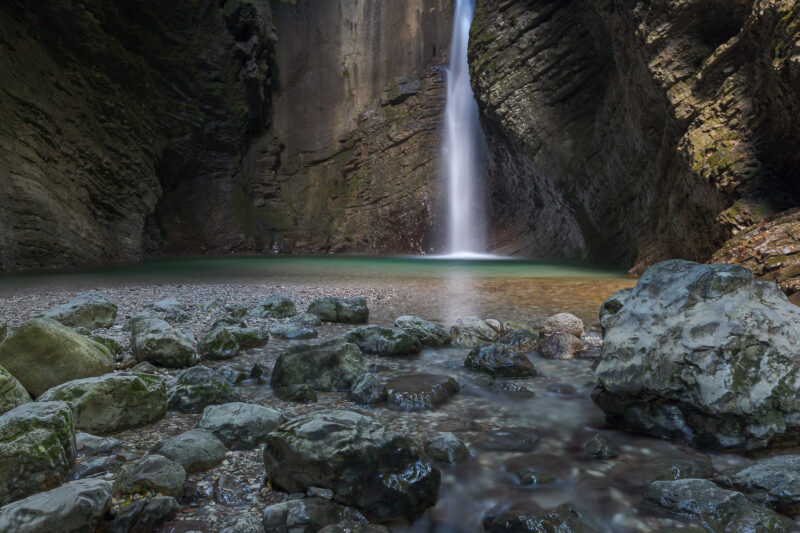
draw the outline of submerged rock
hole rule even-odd
[[[322,527],[348,520],[355,522],[364,522],[365,518],[358,512],[343,505],[322,498],[312,497],[283,502],[271,505],[265,508],[262,521],[264,531],[274,533],[317,533]]]
[[[237,401],[240,399],[232,384],[220,374],[209,368],[202,366],[197,366],[183,371],[169,384],[167,393],[168,409],[186,413],[201,411],[205,406]]]
[[[463,317],[456,320],[456,323],[450,328],[450,334],[453,346],[472,348],[482,344],[489,343],[496,341],[499,337],[498,331],[492,327],[485,321],[475,317]]]
[[[346,323],[351,324],[360,324],[368,322],[369,312],[366,301],[363,297],[343,298],[328,297],[316,300],[309,305],[307,312],[318,316],[322,321]]]
[[[108,481],[88,479],[69,482],[64,485],[45,492],[33,495],[0,508],[0,531],[20,533],[62,532],[73,533],[95,531],[98,527],[111,505],[112,487]]]
[[[237,319],[226,321],[217,321],[198,345],[198,351],[203,358],[220,360],[229,359],[235,356],[242,350],[264,346],[268,341],[268,335],[259,328],[242,326]]]
[[[458,383],[452,376],[432,374],[419,373],[399,375],[388,380],[385,385],[386,391],[387,403],[391,408],[414,411],[431,409],[444,403],[461,389]]]
[[[427,442],[425,446],[425,452],[433,459],[444,463],[455,464],[463,461],[469,458],[470,456],[466,446],[457,436],[451,433],[444,433],[434,437]]]
[[[374,325],[368,325],[355,328],[349,331],[344,335],[344,339],[359,346],[364,353],[389,356],[414,354],[420,352],[421,344],[417,338],[399,328],[390,328]]]
[[[609,318],[600,362],[596,371],[599,382],[592,399],[605,411],[609,423],[615,426],[664,438],[680,438],[697,445],[729,450],[761,448],[795,435],[800,429],[800,360],[797,348],[800,337],[800,308],[791,304],[773,283],[755,282],[747,269],[734,265],[705,265],[679,260],[661,262],[644,273],[622,308]]]
[[[296,306],[292,300],[287,295],[281,294],[268,297],[250,311],[250,315],[262,318],[273,318],[278,319],[291,317],[297,314]]]
[[[644,497],[645,501],[670,512],[691,518],[701,523],[706,530],[714,532],[755,531],[762,533],[771,533],[796,531],[796,525],[788,519],[752,503],[741,493],[723,489],[708,480],[694,479],[683,479],[674,481],[655,481],[645,490]]]
[[[726,476],[735,488],[744,492],[759,503],[765,505],[785,514],[797,514],[800,509],[800,455],[782,455],[760,459],[751,465],[726,472]]]
[[[505,344],[489,344],[474,348],[468,353],[463,365],[470,370],[487,373],[493,377],[510,378],[526,378],[536,376],[537,372],[532,362],[523,354]]]
[[[543,510],[534,506],[512,506],[496,514],[492,514],[484,519],[486,533],[542,533],[547,532],[558,533],[602,533],[606,530],[601,523],[590,516],[583,510],[571,503],[565,503],[553,509]]]
[[[367,405],[374,405],[383,402],[386,397],[386,391],[385,386],[376,375],[369,373],[364,373],[354,381],[350,395],[350,399],[356,403]]]
[[[394,326],[403,330],[416,338],[423,346],[438,347],[449,345],[452,340],[450,336],[442,327],[418,317],[405,315],[397,318],[394,323]]]
[[[33,493],[48,489],[61,482],[69,473],[76,456],[75,431],[72,411],[65,402],[29,402],[7,412],[0,417],[0,505],[25,497]]]
[[[99,328],[108,328],[114,325],[117,313],[117,305],[107,296],[101,293],[84,293],[63,304],[58,305],[42,313],[42,317],[55,320],[68,327],[83,327],[90,331]]]
[[[213,468],[221,463],[225,457],[227,451],[223,443],[210,431],[203,429],[193,429],[183,433],[163,439],[150,450],[151,454],[161,455],[181,465],[187,473],[201,472]]]
[[[34,319],[23,324],[0,345],[0,364],[20,382],[26,390],[35,396],[39,396],[48,389],[71,380],[101,375],[113,371],[113,359],[107,348],[79,334],[52,319]]]
[[[163,417],[167,411],[166,390],[164,381],[161,377],[145,374],[112,373],[101,376],[70,381],[48,390],[37,401],[64,401],[72,408],[76,428],[87,431],[107,433],[149,424]]]
[[[209,406],[204,409],[202,416],[197,424],[198,428],[210,431],[223,442],[226,447],[233,450],[251,450],[266,440],[267,435],[287,420],[280,412],[260,405],[237,402],[232,402],[224,404]]]
[[[509,346],[520,352],[531,352],[535,350],[538,344],[538,336],[530,330],[517,328],[510,330],[497,340],[497,343]]]
[[[308,384],[318,391],[349,391],[355,379],[365,371],[362,354],[357,345],[337,339],[311,344],[298,344],[290,347],[280,354],[274,366],[270,382],[271,386],[275,389],[291,385]]]
[[[581,339],[565,332],[557,332],[553,334],[545,337],[540,342],[538,348],[540,354],[545,358],[566,360],[574,358],[577,352],[583,348],[583,343]]]
[[[171,368],[179,368],[193,365],[197,363],[198,357],[193,340],[183,333],[174,328],[167,322],[159,318],[135,317],[130,325],[131,335],[131,350],[138,361],[145,361]]]
[[[24,403],[31,401],[30,395],[17,379],[0,365],[0,415]]]
[[[303,492],[313,486],[332,489],[336,502],[356,507],[372,520],[387,521],[398,519],[412,520],[437,502],[441,475],[415,443],[402,434],[388,430],[368,417],[345,410],[329,410],[302,416],[283,425],[269,436],[264,452],[264,462],[270,482],[288,492]]]
[[[180,464],[161,455],[147,455],[124,470],[117,483],[117,488],[124,493],[130,493],[141,492],[150,490],[176,498],[180,497],[183,491],[186,477],[186,471]]]

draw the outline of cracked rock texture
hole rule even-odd
[[[635,273],[664,258],[677,257],[705,261],[731,237],[777,211],[798,205],[800,81],[800,4],[785,0],[682,0],[643,2],[632,0],[479,0],[470,38],[470,67],[491,154],[490,182],[496,230],[493,244],[498,250],[606,261],[632,266]]]

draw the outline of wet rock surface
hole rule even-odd
[[[432,409],[446,402],[460,390],[460,386],[456,380],[450,376],[430,374],[408,374],[398,376],[388,380],[385,385],[387,402],[390,408],[414,411]]]
[[[388,356],[407,355],[415,354],[420,351],[421,345],[417,337],[408,333],[404,329],[369,325],[352,329],[344,335],[344,339],[359,346],[363,353]]]
[[[269,506],[264,510],[262,522],[265,531],[280,533],[316,533],[325,526],[339,523],[348,519],[353,522],[365,521],[364,517],[356,511],[325,499],[312,497],[294,500]]]
[[[43,317],[55,320],[68,327],[81,327],[91,330],[98,328],[107,328],[113,326],[117,313],[117,305],[107,296],[101,293],[86,293],[78,296],[66,303],[55,306],[43,313]]]
[[[280,354],[274,366],[270,382],[273,388],[304,384],[312,385],[317,391],[346,391],[350,389],[354,380],[365,371],[361,350],[354,344],[337,339],[327,341],[311,344],[297,344],[288,348]]]
[[[456,320],[456,324],[452,326],[449,332],[454,346],[473,348],[479,345],[497,340],[499,336],[497,330],[491,327],[487,322],[476,317],[463,317]]]
[[[365,299],[357,297],[351,298],[336,298],[330,297],[316,300],[307,307],[307,313],[314,314],[321,320],[327,322],[337,322],[351,324],[355,324],[366,323],[369,317],[369,310]]]
[[[452,340],[445,329],[429,321],[417,317],[405,315],[397,318],[394,322],[394,326],[403,330],[417,338],[423,346],[440,347],[450,344]]]
[[[163,319],[142,317],[130,325],[131,337],[131,350],[137,361],[145,361],[171,368],[180,368],[194,365],[199,360],[193,339],[173,327]]]
[[[425,444],[425,452],[433,459],[444,463],[453,464],[461,462],[469,458],[469,451],[461,440],[455,435],[451,433],[444,433],[433,438]]]
[[[366,405],[374,405],[386,400],[386,387],[375,374],[366,373],[359,376],[354,382],[350,394],[351,399],[356,403]]]
[[[186,470],[177,462],[157,454],[152,454],[146,456],[129,466],[121,475],[118,482],[118,488],[124,492],[135,492],[151,490],[177,498],[182,494],[186,477]]]
[[[297,310],[293,301],[286,295],[281,294],[271,296],[263,301],[250,311],[250,314],[262,318],[274,318],[278,319],[291,317],[297,314]]]
[[[498,343],[480,346],[471,350],[465,360],[464,365],[468,369],[488,374],[493,377],[510,378],[526,378],[535,376],[537,372],[534,366],[526,356],[510,346]]]
[[[197,424],[198,428],[210,431],[229,449],[238,450],[253,449],[266,440],[268,434],[286,421],[286,417],[276,410],[254,404],[249,404],[237,402],[205,407],[201,417]]]

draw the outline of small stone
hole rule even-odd
[[[179,368],[193,365],[197,363],[198,357],[192,338],[174,328],[167,322],[158,318],[134,318],[129,321],[131,333],[131,350],[138,361],[146,361],[170,368]]]
[[[484,518],[484,528],[487,533],[532,533],[549,532],[602,533],[607,530],[602,524],[572,503],[565,503],[553,509],[545,510],[540,509],[533,504],[519,504],[503,510],[495,515],[490,511],[489,516]]]
[[[203,414],[197,424],[198,428],[210,431],[228,448],[234,450],[251,450],[266,440],[268,434],[286,421],[286,417],[277,411],[260,405],[237,402],[205,407]]]
[[[118,481],[118,487],[122,492],[131,493],[152,490],[156,492],[177,498],[181,496],[186,478],[186,471],[180,464],[161,455],[147,455],[124,470]]]
[[[497,343],[509,346],[514,349],[521,352],[530,352],[535,351],[538,344],[538,336],[534,333],[526,329],[515,329],[506,333],[496,341]]]
[[[169,322],[181,322],[186,320],[190,317],[186,312],[185,306],[180,302],[173,298],[165,298],[154,303],[151,307],[153,310],[159,313]]]
[[[518,384],[516,383],[504,382],[497,385],[498,390],[504,393],[517,396],[521,398],[527,398],[534,397],[535,395],[534,391],[524,386]]]
[[[170,496],[159,495],[152,498],[142,498],[134,501],[123,507],[113,520],[108,525],[107,533],[146,533],[156,530],[159,525],[170,520],[176,516],[179,506],[178,502]]]
[[[495,451],[508,451],[525,452],[533,450],[536,446],[539,440],[539,434],[537,430],[533,428],[521,427],[511,427],[491,431],[481,434],[473,444],[476,448]]]
[[[224,365],[216,368],[216,372],[232,385],[237,385],[249,377],[248,373],[242,369],[234,367],[230,365]]]
[[[577,394],[577,391],[573,385],[565,383],[556,383],[548,385],[547,392],[552,393],[557,395],[568,396],[573,396]]]
[[[541,355],[546,358],[567,360],[573,359],[578,351],[583,348],[583,343],[580,339],[568,333],[562,332],[555,332],[557,333],[544,337],[540,343],[538,348]]]
[[[452,376],[420,373],[416,374],[408,374],[395,376],[386,382],[387,405],[392,408],[409,411],[428,410],[444,403],[461,389],[458,383]]]
[[[610,440],[602,434],[595,435],[583,444],[583,452],[586,457],[597,459],[608,459],[617,457],[618,455],[616,448]]]
[[[308,327],[316,327],[322,325],[322,321],[317,315],[310,313],[303,313],[298,315],[291,319],[292,322]]]
[[[425,446],[425,451],[432,459],[449,464],[455,464],[463,461],[469,458],[469,453],[465,445],[458,437],[451,433],[443,433],[429,440]]]
[[[31,396],[17,379],[6,370],[0,366],[0,415],[23,404],[31,401]]]
[[[354,344],[345,342],[339,338],[323,342],[298,344],[291,346],[280,354],[274,366],[270,382],[273,389],[294,385],[307,384],[319,391],[349,391],[355,379],[365,371],[361,350]]]
[[[364,373],[355,380],[350,394],[350,398],[353,402],[364,405],[374,405],[383,402],[386,397],[386,391],[384,385],[376,375],[369,373]]]
[[[358,518],[358,514],[344,506],[322,498],[303,498],[305,499],[292,500],[272,505],[265,508],[262,520],[264,531],[272,533],[315,533],[325,525],[334,524],[349,518]],[[363,517],[359,519],[364,522]]]
[[[212,432],[202,429],[193,429],[183,433],[163,439],[151,449],[151,454],[159,454],[178,463],[189,473],[206,471],[218,465],[225,459],[226,449],[224,445]]]
[[[76,462],[71,471],[70,478],[73,480],[91,478],[107,474],[114,474],[120,471],[124,463],[124,458],[120,456],[101,456],[99,457],[88,457]]]
[[[453,346],[473,348],[482,344],[494,342],[499,338],[498,332],[484,321],[475,317],[463,317],[456,320],[456,324],[451,327],[450,334]]]
[[[275,337],[290,340],[305,340],[318,337],[318,333],[315,329],[308,327],[296,322],[287,322],[283,323],[276,323],[270,326],[270,334]]]
[[[800,455],[781,455],[760,459],[748,466],[735,469],[725,473],[735,488],[744,492],[759,503],[772,508],[784,514],[794,515],[800,512]]]
[[[316,300],[309,305],[307,312],[318,316],[322,321],[355,324],[367,323],[369,312],[366,301],[363,297],[345,298],[338,298],[330,297]]]
[[[261,518],[251,513],[237,513],[236,515],[226,520],[220,533],[265,533]]]

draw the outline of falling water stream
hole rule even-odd
[[[456,9],[454,18],[450,60],[447,78],[447,95],[444,122],[443,156],[449,191],[448,254],[455,256],[467,257],[486,253],[486,232],[482,185],[484,165],[484,140],[479,121],[478,108],[471,89],[467,53],[470,26],[474,15],[474,0],[456,0]]]

